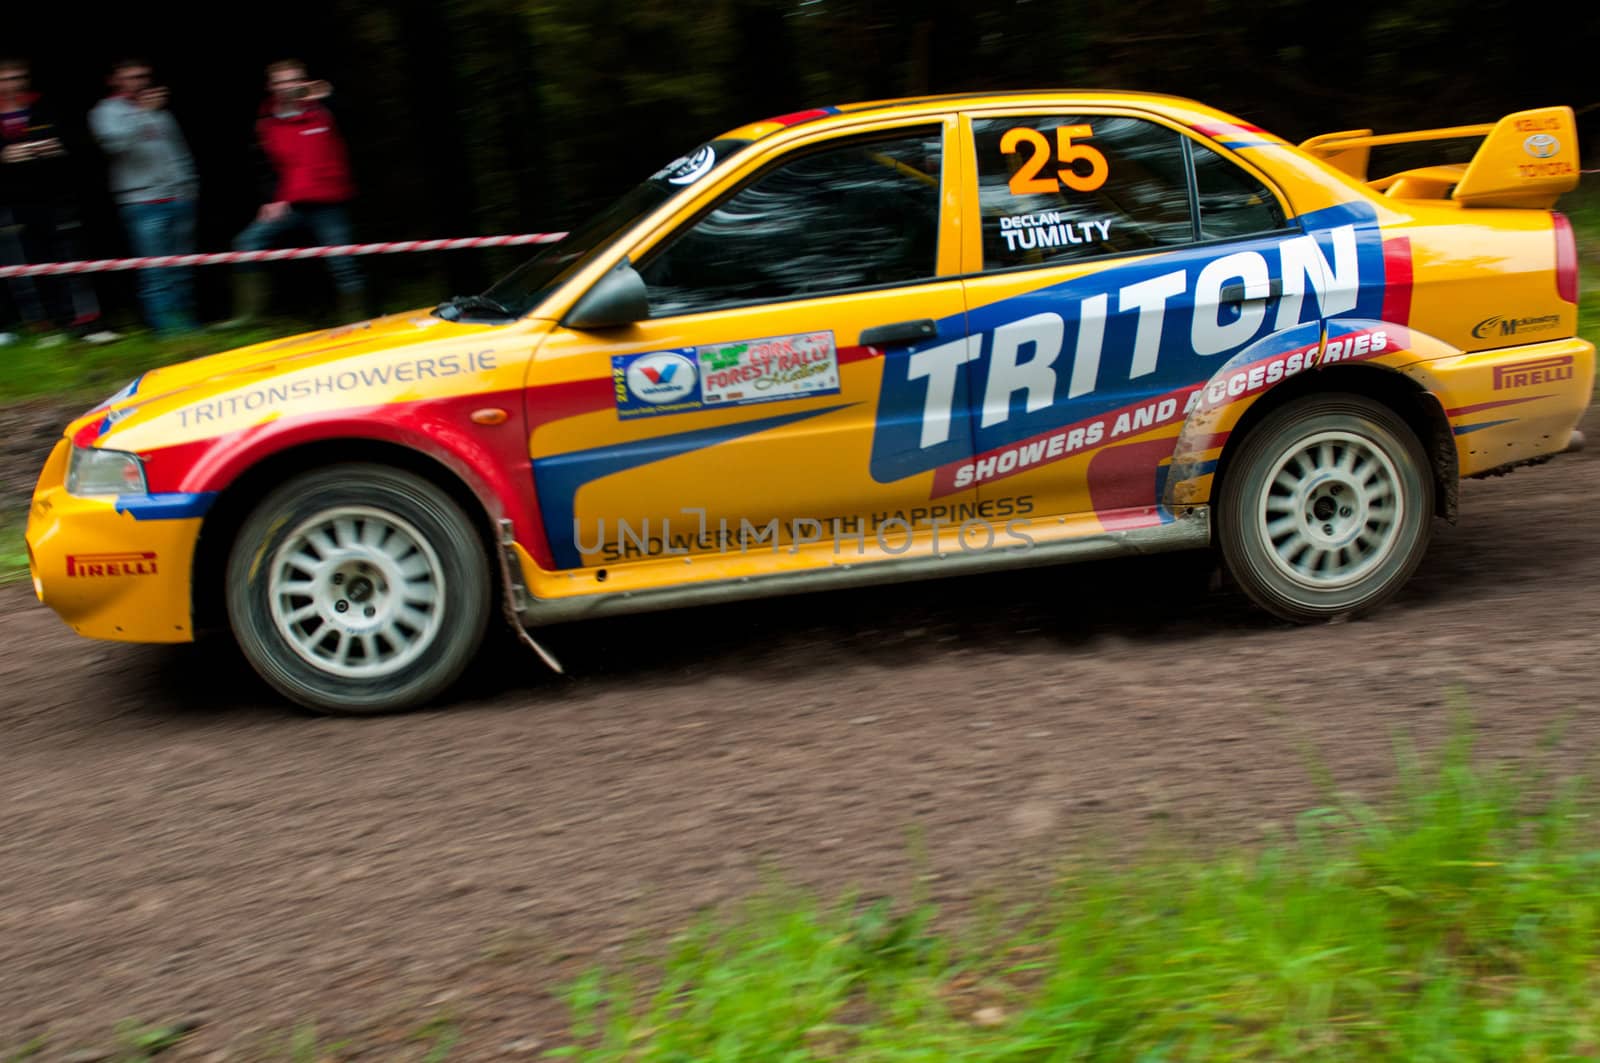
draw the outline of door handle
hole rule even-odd
[[[1266,294],[1247,298],[1245,286],[1241,281],[1223,285],[1220,291],[1219,304],[1225,304],[1260,301],[1281,296],[1282,292],[1282,279],[1274,278],[1269,281]]]
[[[902,343],[909,343],[936,337],[938,332],[936,323],[930,319],[920,319],[870,327],[863,330],[860,335],[859,344],[863,346],[883,346]]]

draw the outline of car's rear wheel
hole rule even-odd
[[[1380,606],[1401,588],[1422,560],[1429,538],[1434,498],[1427,456],[1412,429],[1390,408],[1358,395],[1332,394],[1298,399],[1269,414],[1250,432],[1229,464],[1218,497],[1218,542],[1230,573],[1251,598],[1276,615],[1299,623],[1357,615]]]
[[[268,683],[295,702],[323,713],[366,714],[412,709],[436,697],[460,676],[481,643],[491,602],[488,561],[480,538],[463,509],[435,485],[403,471],[381,465],[349,464],[311,472],[288,481],[266,496],[245,520],[233,544],[227,568],[226,601],[231,627],[245,656]]]

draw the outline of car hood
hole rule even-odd
[[[115,446],[111,439],[176,408],[275,378],[358,360],[403,348],[432,348],[517,326],[445,321],[422,309],[259,343],[148,371],[117,393],[73,421],[65,434],[81,445]]]

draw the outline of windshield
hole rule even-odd
[[[685,188],[699,182],[750,141],[726,137],[708,143],[673,161],[558,241],[548,245],[484,293],[484,297],[503,307],[508,315],[519,317],[531,312],[570,275],[639,220]]]

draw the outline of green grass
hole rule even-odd
[[[20,518],[14,522],[9,520],[0,520],[0,585],[25,578],[28,571],[23,522]]]
[[[226,332],[198,332],[169,340],[147,332],[134,332],[112,343],[95,346],[73,340],[56,347],[42,348],[29,339],[0,349],[0,403],[40,397],[74,397],[96,402],[146,370],[306,330],[311,327],[301,322],[277,321],[259,328]]]
[[[1572,221],[1579,251],[1580,275],[1579,334],[1600,347],[1600,185],[1591,177],[1585,179],[1579,190],[1562,198],[1557,207]]]
[[[1580,180],[1579,189],[1561,196],[1556,208],[1571,220],[1578,235],[1580,245],[1587,245],[1590,261],[1600,260],[1600,225],[1600,182],[1591,175]]]
[[[179,1046],[187,1035],[197,1027],[195,1023],[160,1024],[148,1025],[127,1021],[119,1027],[119,1051],[111,1058],[117,1063],[144,1063]]]
[[[0,349],[0,418],[5,404],[41,398],[82,404],[85,409],[149,369],[313,329],[315,325],[290,319],[275,319],[256,328],[223,332],[201,332],[168,340],[147,332],[134,332],[111,344],[93,345],[71,341],[55,347],[40,348],[29,339]],[[24,578],[28,572],[23,541],[25,512],[13,514],[0,503],[0,585]]]
[[[1300,817],[1293,840],[1261,851],[1172,858],[1119,869],[1081,858],[1063,871],[1055,891],[1028,911],[1007,913],[959,933],[942,929],[928,904],[823,904],[802,895],[771,891],[724,920],[705,923],[678,938],[649,974],[594,970],[568,989],[574,1037],[557,1055],[580,1060],[926,1060],[1462,1060],[1579,1058],[1600,1052],[1600,859],[1586,808],[1570,789],[1536,802],[1528,796],[1549,782],[1503,768],[1474,769],[1463,736],[1426,770],[1403,751],[1401,796],[1384,812],[1354,803],[1316,809]]]
[[[1600,838],[1584,788],[1527,767],[1482,764],[1473,757],[1470,731],[1462,724],[1438,755],[1425,760],[1400,743],[1398,792],[1379,806],[1338,799],[1303,813],[1282,840],[1267,847],[1150,855],[1130,863],[1079,850],[1038,898],[1024,905],[989,904],[953,926],[924,898],[822,901],[775,885],[720,917],[709,917],[644,958],[591,970],[562,990],[572,1012],[569,1036],[542,1058],[673,1063],[845,1060],[869,1063],[1094,1060],[1556,1060],[1600,1057]],[[464,1015],[423,1017],[405,1038],[423,1060],[459,1058],[458,1042],[475,1034],[470,999]],[[302,1060],[365,1055],[361,1040],[324,1042],[315,1026],[303,1024],[244,1058]],[[118,1060],[150,1059],[178,1045],[193,1025],[129,1023],[117,1029]],[[0,1057],[27,1059],[47,1045],[42,1035]],[[486,1021],[480,1032],[493,1040],[504,1028]]]

